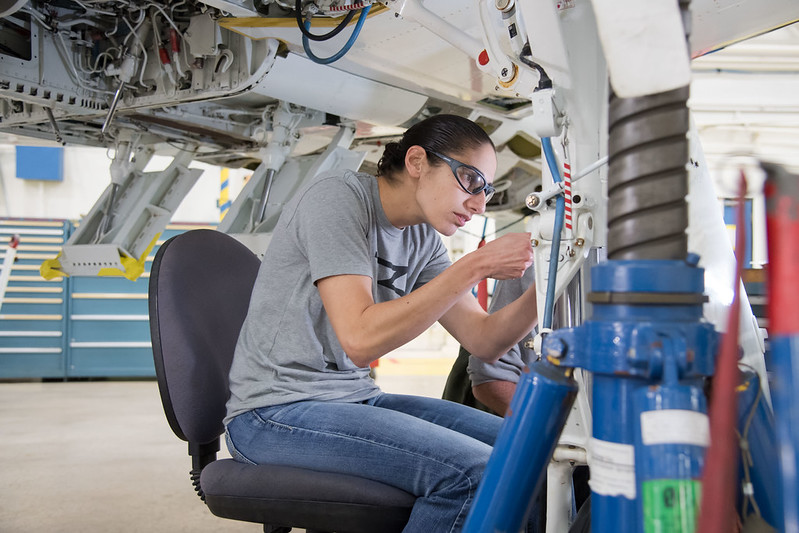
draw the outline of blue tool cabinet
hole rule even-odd
[[[11,237],[16,234],[20,237],[15,261],[12,267],[5,297],[0,308],[0,378],[41,377],[46,378],[66,376],[66,337],[68,282],[64,277],[46,281],[39,274],[39,267],[42,261],[56,255],[68,236],[71,227],[67,221],[27,220],[2,219],[0,226],[0,261],[5,259]]]
[[[55,257],[75,226],[69,221],[53,220],[0,219],[0,265],[5,256],[11,236],[18,233],[20,240],[7,291],[0,312],[0,379],[38,378],[150,377],[155,376],[151,348],[147,300],[150,265],[159,245],[171,237],[190,229],[213,227],[206,225],[170,225],[161,236],[146,263],[146,271],[137,281],[131,281],[121,277],[67,277],[46,281],[39,274],[39,267],[44,260]]]

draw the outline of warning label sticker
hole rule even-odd
[[[591,438],[589,462],[591,473],[589,484],[593,492],[607,496],[621,496],[631,499],[636,497],[635,469],[634,458],[634,446]]]
[[[640,416],[642,442],[647,445],[666,444],[686,444],[707,447],[710,441],[709,420],[707,415],[703,413],[689,410],[674,410],[656,410],[642,412]]]

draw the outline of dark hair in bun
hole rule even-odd
[[[433,116],[415,124],[407,130],[399,141],[386,144],[384,152],[377,165],[378,175],[391,179],[391,175],[396,171],[401,171],[405,166],[405,155],[411,146],[418,145],[428,149],[442,153],[456,153],[478,148],[485,144],[494,145],[487,133],[476,123],[468,119],[457,115],[442,114]]]

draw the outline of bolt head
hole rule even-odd
[[[562,359],[568,355],[568,346],[563,339],[559,339],[549,340],[547,347],[547,356],[552,357],[558,359]]]
[[[524,344],[524,347],[528,349],[534,349],[535,347],[535,343],[533,339],[527,339]]]

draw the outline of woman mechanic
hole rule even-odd
[[[431,533],[461,530],[503,419],[441,399],[383,393],[369,376],[370,363],[418,336],[438,320],[473,355],[494,362],[534,328],[536,320],[535,290],[530,290],[498,312],[487,315],[470,292],[482,278],[512,279],[521,277],[534,260],[529,233],[508,234],[451,263],[439,234],[448,236],[485,210],[497,165],[495,147],[486,133],[473,121],[453,115],[436,115],[409,128],[400,141],[387,144],[376,176],[350,171],[324,174],[315,178],[284,207],[254,286],[248,314],[240,334],[230,374],[230,396],[225,428],[232,457],[250,463],[266,462],[356,475],[395,486],[418,496],[405,531]]]

